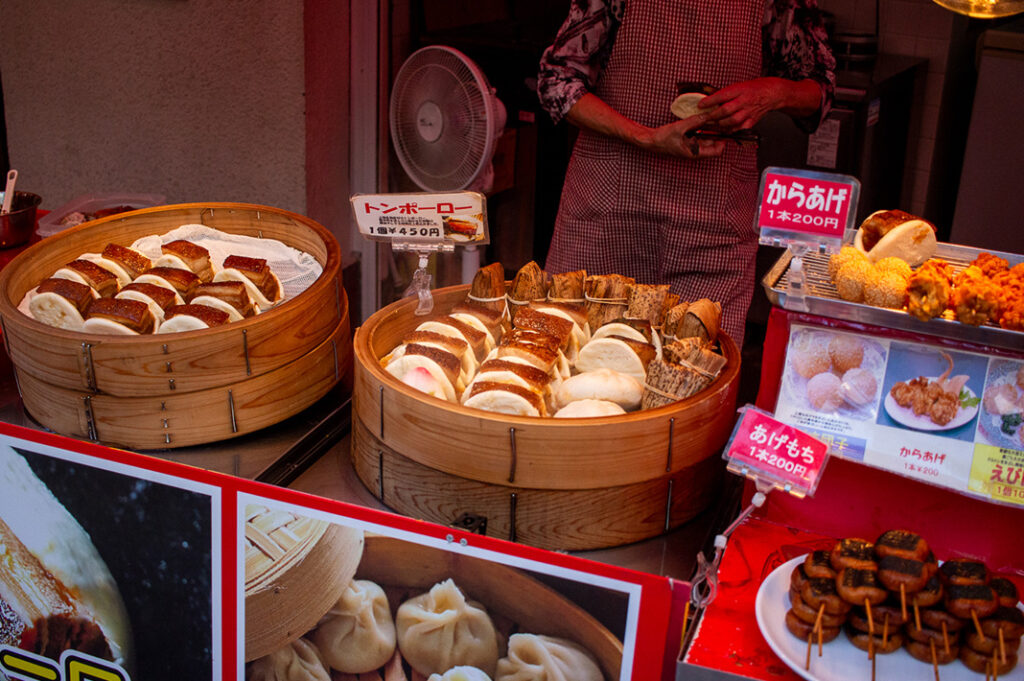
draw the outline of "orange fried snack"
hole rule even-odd
[[[954,310],[956,318],[961,322],[975,326],[998,320],[1000,315],[1000,306],[1001,290],[984,272],[982,268],[976,265],[971,265],[961,272],[957,280],[952,299],[950,303]]]
[[[952,268],[947,262],[935,258],[927,261],[909,278],[907,291],[908,297],[908,312],[924,322],[941,315],[948,307],[952,290],[951,284]]]

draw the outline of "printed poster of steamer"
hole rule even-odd
[[[245,555],[245,679],[252,681],[287,678],[295,681],[370,678],[390,679],[495,681],[536,677],[596,681],[630,678],[636,658],[640,585],[452,542],[242,495],[239,500]]]

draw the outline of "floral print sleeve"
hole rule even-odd
[[[769,0],[762,29],[763,39],[762,71],[764,75],[776,76],[793,80],[811,79],[817,81],[822,90],[822,104],[818,112],[795,122],[807,132],[812,132],[827,115],[834,95],[836,62],[829,47],[822,17],[815,0]]]
[[[552,45],[546,49],[541,59],[538,80],[538,93],[542,107],[550,114],[555,123],[561,121],[580,97],[594,87],[606,65],[623,15],[625,0],[572,0],[569,14],[559,31]]]

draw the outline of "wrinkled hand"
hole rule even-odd
[[[701,127],[705,121],[705,117],[702,113],[691,117],[648,130],[647,134],[639,141],[639,145],[643,148],[656,153],[694,159],[713,157],[721,155],[725,147],[725,143],[719,140],[697,139],[687,135],[690,131]]]
[[[705,110],[706,122],[728,132],[752,128],[766,113],[786,107],[789,81],[781,78],[765,77],[741,82],[724,87],[698,103],[698,108]]]

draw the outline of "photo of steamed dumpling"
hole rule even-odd
[[[434,585],[428,592],[404,602],[398,609],[396,617],[398,647],[406,661],[417,671],[426,676],[443,673],[455,666],[466,665],[477,667],[490,675],[494,673],[499,655],[497,633],[490,617],[481,605],[468,600],[453,580],[448,579]]]
[[[495,681],[602,681],[604,677],[599,667],[590,654],[574,643],[564,639],[540,635],[526,634],[513,634],[509,640],[508,655],[498,661]]]
[[[475,667],[465,666],[456,666],[442,674],[432,674],[426,681],[492,681],[491,677],[481,670]]]
[[[331,681],[331,676],[322,661],[319,652],[314,644],[304,638],[300,638],[253,662],[250,666],[246,677],[247,681]]]
[[[347,673],[366,673],[383,666],[393,655],[396,645],[396,632],[387,598],[383,589],[374,582],[366,580],[352,580],[337,602],[319,623],[311,637],[330,668]]]

